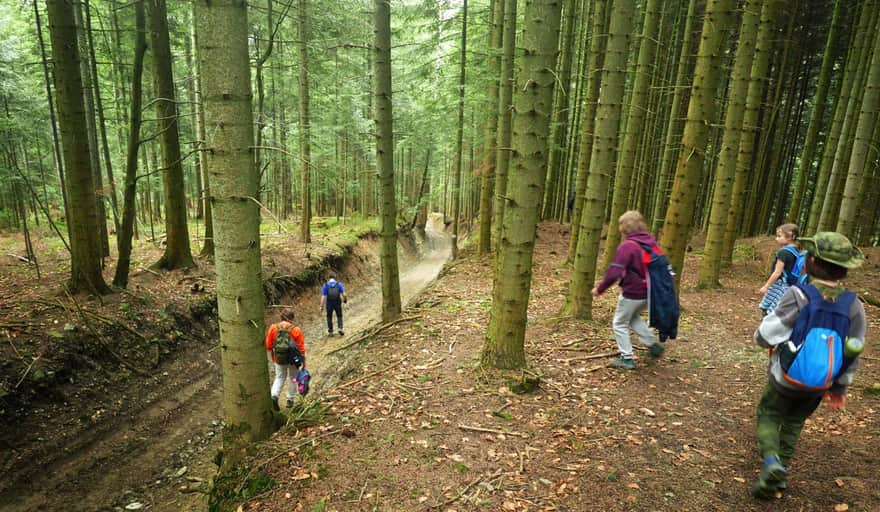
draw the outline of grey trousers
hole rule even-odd
[[[647,299],[636,300],[626,298],[620,295],[612,326],[615,338],[621,357],[626,358],[633,358],[633,348],[630,339],[629,329],[632,328],[645,346],[651,346],[658,342],[652,330],[640,314],[647,309]]]

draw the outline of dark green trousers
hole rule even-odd
[[[793,455],[797,442],[805,421],[815,410],[821,402],[821,397],[810,396],[802,398],[781,395],[769,380],[765,387],[757,409],[757,419],[756,423],[758,446],[762,460],[770,456],[775,455],[779,457],[783,464],[787,466]]]

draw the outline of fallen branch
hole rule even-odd
[[[401,360],[380,370],[376,371],[354,380],[343,384],[338,385],[333,387],[328,390],[339,390],[358,383],[376,375],[383,373],[393,368],[402,364],[403,360]]]
[[[28,366],[23,374],[19,380],[16,384],[13,389],[13,391],[16,390],[26,377],[35,363],[40,359],[40,356],[34,358]]]
[[[473,431],[477,432],[498,434],[515,436],[523,438],[529,438],[528,434],[512,431],[504,431],[500,430],[476,426],[471,426],[459,424],[458,427],[463,430],[468,431]]]
[[[357,337],[352,341],[340,347],[338,347],[326,353],[327,356],[351,347],[361,342],[398,323],[415,319],[420,318],[420,317],[416,315],[414,316],[402,317],[400,318],[375,327]]]
[[[592,354],[588,356],[579,357],[559,360],[561,362],[571,362],[591,360],[600,358],[611,357],[617,354],[617,352],[608,352],[604,353]]]
[[[472,488],[483,480],[490,481],[496,478],[501,474],[502,470],[498,468],[492,475],[485,477],[481,475],[472,481],[467,485],[454,497],[449,499],[444,502],[429,506],[428,510],[443,508],[457,501],[463,496]]]
[[[143,267],[139,267],[139,270],[143,272],[148,272],[158,277],[163,277],[159,273],[149,268]]]
[[[26,263],[30,263],[29,259],[12,253],[8,253],[8,257],[9,256],[22,262]]]

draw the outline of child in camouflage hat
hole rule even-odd
[[[792,286],[781,299],[776,309],[764,318],[754,335],[755,343],[772,351],[768,371],[769,378],[758,405],[756,426],[758,446],[763,462],[759,478],[752,488],[752,496],[767,500],[787,487],[788,468],[805,421],[816,409],[824,397],[830,410],[842,410],[846,401],[846,387],[851,384],[858,365],[857,353],[844,361],[834,379],[826,382],[830,386],[808,387],[793,379],[786,372],[785,352],[796,346],[792,340],[799,335],[793,332],[801,312],[810,304],[810,296],[845,308],[848,301],[848,332],[839,334],[848,338],[846,345],[863,346],[866,329],[865,311],[862,303],[843,287],[841,280],[847,276],[848,270],[859,267],[864,262],[864,254],[843,235],[833,232],[820,232],[809,238],[799,238],[798,241],[807,252],[806,271],[810,279],[808,284]],[[809,322],[801,321],[799,329]]]

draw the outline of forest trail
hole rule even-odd
[[[119,411],[92,411],[95,416],[112,416],[107,420],[95,422],[96,428],[81,429],[69,438],[63,432],[57,442],[61,448],[49,459],[30,458],[32,451],[23,451],[18,455],[21,462],[0,486],[0,512],[25,512],[41,510],[102,511],[139,503],[146,509],[162,512],[204,509],[204,495],[199,491],[215,472],[213,457],[220,445],[223,394],[219,358],[215,350],[203,359],[177,359],[163,367],[160,378],[145,380],[134,379],[128,388],[119,390]],[[344,367],[348,352],[344,350],[328,355],[380,320],[381,297],[378,268],[371,268],[348,280],[344,270],[340,273],[350,298],[344,313],[346,337],[327,337],[324,313],[318,311],[320,288],[305,293],[295,299],[297,316],[306,336],[308,363],[316,391],[337,380],[335,373]],[[442,233],[442,221],[428,223],[421,257],[411,257],[400,251],[402,300],[407,303],[437,276],[450,254],[449,236]],[[266,324],[277,321],[277,308],[267,308]]]

